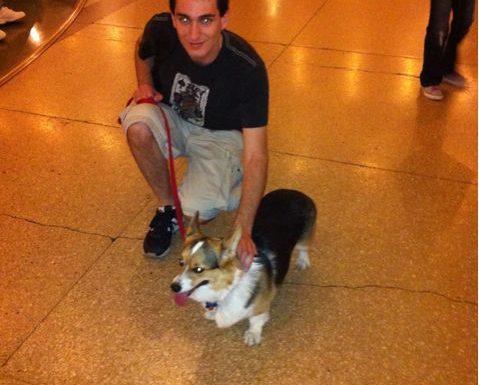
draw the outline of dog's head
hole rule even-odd
[[[223,298],[230,289],[239,270],[236,255],[236,249],[241,236],[241,226],[236,228],[231,237],[224,239],[208,237],[201,232],[197,213],[192,219],[188,228],[183,248],[179,260],[180,265],[184,268],[183,272],[174,278],[170,286],[174,294],[175,303],[180,306],[185,305],[189,298],[202,302],[216,302]]]

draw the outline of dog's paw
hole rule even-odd
[[[310,262],[308,254],[306,251],[300,251],[296,264],[296,268],[299,270],[305,270],[310,267]]]
[[[259,344],[260,344],[261,340],[262,340],[261,333],[256,333],[252,331],[248,330],[244,333],[244,342],[249,346],[253,346]]]

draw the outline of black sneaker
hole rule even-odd
[[[170,251],[171,238],[173,234],[178,228],[178,224],[176,216],[176,209],[169,205],[168,205],[158,209],[155,216],[150,223],[148,232],[145,237],[143,245],[145,257],[146,256],[153,258],[160,258],[166,255]]]

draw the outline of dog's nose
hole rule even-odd
[[[181,291],[181,285],[177,282],[173,282],[170,286],[170,287],[172,291],[177,293]]]

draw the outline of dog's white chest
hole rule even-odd
[[[253,264],[247,274],[243,274],[240,270],[236,273],[234,282],[231,289],[224,298],[218,305],[215,318],[217,326],[222,328],[229,327],[242,320],[248,318],[252,315],[252,308],[249,303],[254,292],[255,287],[257,283],[259,272],[259,266]]]

